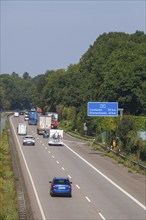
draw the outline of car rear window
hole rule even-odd
[[[56,179],[55,181],[54,179],[54,184],[69,184],[69,181],[65,179]]]

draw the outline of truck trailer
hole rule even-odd
[[[51,121],[52,119],[51,124],[51,128],[53,129],[57,129],[58,123],[58,113],[54,112],[47,112],[46,114],[49,116],[51,116]]]
[[[51,128],[51,117],[46,115],[41,115],[39,116],[38,117],[37,132],[37,134],[43,134],[46,130],[48,133]]]

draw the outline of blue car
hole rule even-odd
[[[59,195],[72,197],[72,182],[70,182],[68,178],[64,178],[54,177],[52,181],[49,181],[50,184],[51,182],[50,189],[50,195],[52,196]]]

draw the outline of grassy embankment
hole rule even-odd
[[[123,166],[127,167],[129,173],[134,172],[140,173],[141,174],[146,175],[146,170],[143,169],[138,166],[134,165],[131,161],[132,160],[137,161],[145,166],[146,166],[146,163],[143,161],[137,160],[137,159],[136,155],[127,155],[123,152],[121,152],[126,158],[126,160],[125,160],[109,151],[108,149],[106,150],[100,146],[100,145],[93,141],[96,139],[92,138],[89,138],[81,135],[74,132],[68,131],[67,127],[64,126],[64,123],[61,123],[60,121],[59,125],[60,129],[63,129],[64,131],[72,136],[77,137],[75,138],[83,139],[87,141],[86,145],[89,147],[90,147],[96,151],[97,150],[104,152],[100,155],[103,156],[107,156],[114,159],[116,164],[123,164]]]
[[[10,150],[8,140],[8,125],[7,123],[7,128],[3,130],[3,131],[0,135],[0,219],[3,220],[18,220],[17,200],[16,196],[15,181],[13,172],[12,165]]]

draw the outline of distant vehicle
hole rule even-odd
[[[38,113],[34,111],[30,111],[28,117],[29,115],[28,124],[31,125],[37,125],[38,117]]]
[[[24,116],[24,120],[27,121],[29,120],[29,112],[27,111],[25,111]]]
[[[29,115],[25,115],[24,118],[25,121],[28,121],[29,119]]]
[[[57,129],[58,123],[58,113],[54,112],[46,112],[46,115],[51,116],[51,128],[53,129]]]
[[[53,196],[58,195],[62,195],[72,197],[72,182],[69,182],[71,181],[67,178],[54,177],[52,181],[49,181],[50,184],[51,182],[50,189],[50,195]]]
[[[24,110],[20,110],[19,113],[19,115],[24,115],[25,111],[24,113]]]
[[[17,129],[17,134],[20,135],[26,135],[27,133],[27,128],[26,123],[19,123]]]
[[[30,112],[31,111],[32,112],[36,112],[36,109],[35,108],[31,108]]]
[[[49,131],[44,131],[43,136],[43,138],[49,138]]]
[[[14,112],[14,117],[19,117],[19,112]]]
[[[49,135],[49,139],[48,144],[51,145],[63,145],[63,130],[55,129],[51,129]]]
[[[37,130],[37,134],[42,134],[46,131],[49,131],[51,128],[51,117],[46,115],[42,115],[38,116]]]
[[[33,145],[34,147],[35,143],[35,138],[31,135],[26,135],[23,139],[23,145]]]

